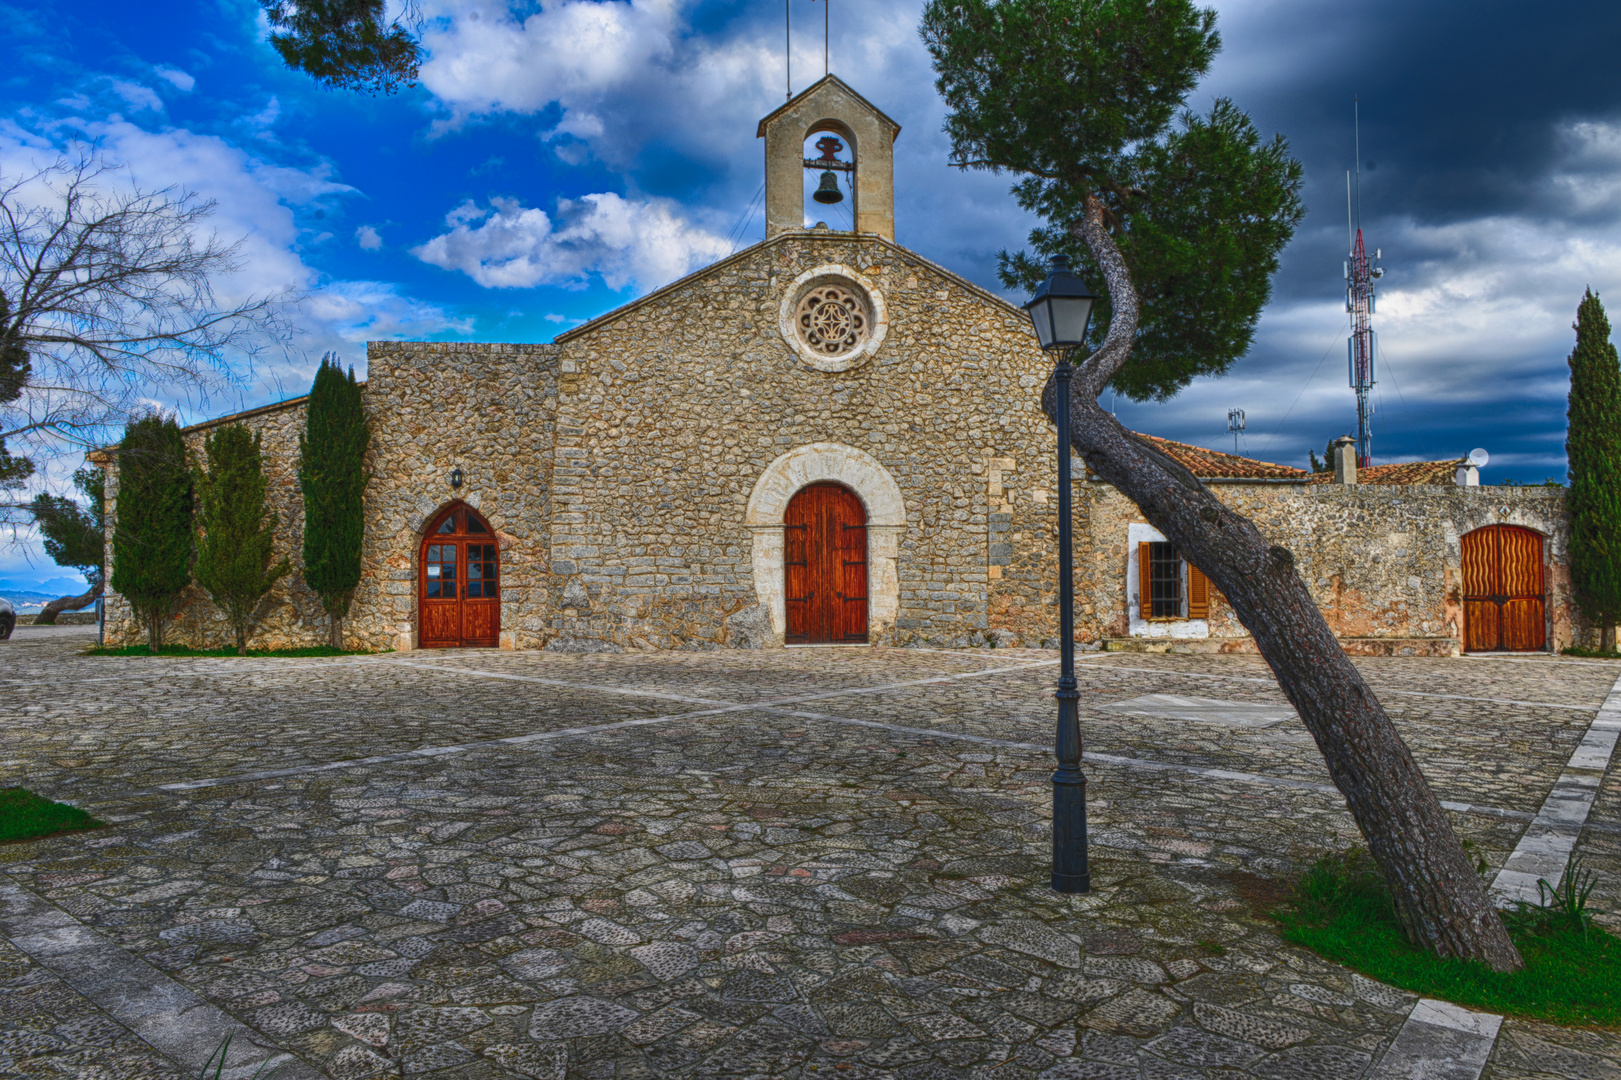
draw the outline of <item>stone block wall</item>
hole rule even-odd
[[[509,648],[539,648],[548,634],[550,481],[556,398],[556,347],[549,345],[371,342],[364,400],[372,425],[362,578],[346,621],[346,644],[362,649],[408,649],[415,646],[417,558],[424,528],[437,511],[458,498],[483,514],[497,533],[502,559],[502,646]],[[290,558],[295,570],[268,595],[249,646],[275,648],[326,643],[328,618],[299,575],[303,501],[297,485],[298,435],[305,429],[305,398],[187,428],[187,449],[199,460],[208,431],[237,421],[262,434],[270,505],[280,518],[276,549]],[[194,585],[187,590],[165,639],[204,648],[234,643],[234,637],[204,591]],[[107,594],[107,639],[110,645],[145,641],[122,596]],[[117,470],[109,467],[108,500],[115,506]],[[460,490],[451,488],[450,473],[459,465],[464,477]]]
[[[266,480],[266,501],[278,518],[274,542],[274,559],[288,557],[296,571],[282,578],[260,605],[257,626],[249,638],[249,648],[285,648],[326,642],[326,617],[317,598],[303,583],[296,570],[302,533],[302,500],[298,486],[299,436],[305,429],[305,398],[298,398],[186,428],[183,433],[189,458],[198,469],[206,465],[205,441],[220,426],[238,422],[260,435]],[[235,646],[235,632],[201,587],[193,583],[183,594],[174,617],[165,629],[165,642],[203,648]],[[109,588],[105,596],[105,641],[110,646],[145,643],[147,628],[136,622],[127,600]],[[110,569],[113,557],[111,536],[115,521],[118,471],[110,454],[106,462],[108,539],[105,558]]]
[[[1474,529],[1493,524],[1521,525],[1543,533],[1552,645],[1560,647],[1586,639],[1589,631],[1571,599],[1563,492],[1544,488],[1401,485],[1273,484],[1236,482],[1210,485],[1222,501],[1254,522],[1267,537],[1295,553],[1296,564],[1330,626],[1350,652],[1456,654],[1462,637],[1460,536]],[[1131,524],[1145,522],[1135,506],[1111,487],[1095,480],[1077,483],[1076,543],[1077,634],[1085,642],[1127,639],[1127,561],[1135,556],[1126,538]],[[1254,647],[1224,598],[1213,592],[1207,638],[1167,644],[1245,652]]]
[[[1039,392],[1049,366],[1020,311],[879,237],[809,231],[785,235],[561,337],[552,565],[561,587],[553,628],[574,647],[699,646],[728,643],[727,620],[761,604],[745,516],[754,483],[783,453],[812,444],[839,444],[872,456],[900,487],[907,517],[897,537],[898,605],[886,643],[966,641],[990,628],[991,468],[991,461],[1015,462],[1037,480],[1054,466],[1043,444],[1052,430],[1039,412]],[[784,290],[807,269],[834,264],[853,268],[881,290],[888,319],[882,348],[846,371],[816,370],[791,349],[776,324]]]

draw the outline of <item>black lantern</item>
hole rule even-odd
[[[458,466],[453,468],[450,474],[450,484],[453,489],[458,489],[462,486],[463,480],[463,472]]]
[[[1074,651],[1071,448],[1069,419],[1073,367],[1069,361],[1070,352],[1083,344],[1095,298],[1083,280],[1069,272],[1067,257],[1052,257],[1049,275],[1026,306],[1042,348],[1055,354],[1054,385],[1058,452],[1059,600],[1061,669],[1055,696],[1058,707],[1055,737],[1055,756],[1059,765],[1052,777],[1053,795],[1052,827],[1053,855],[1051,885],[1065,895],[1090,891],[1084,775],[1080,767],[1082,748],[1078,716],[1078,686],[1074,672]]]
[[[1083,343],[1096,297],[1091,292],[1084,280],[1070,272],[1067,256],[1053,256],[1049,264],[1050,273],[1024,308],[1032,320],[1041,347],[1045,350],[1076,348]]]

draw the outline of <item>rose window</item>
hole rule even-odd
[[[868,339],[870,319],[863,299],[849,288],[836,284],[824,284],[809,289],[799,304],[796,317],[796,327],[801,341],[817,354],[830,357],[840,356],[858,348]]]

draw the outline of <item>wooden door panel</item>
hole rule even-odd
[[[853,493],[845,492],[848,502],[842,507],[838,530],[839,624],[836,628],[839,641],[867,641],[868,595],[867,530],[864,523],[852,523],[847,518],[859,514],[858,522],[864,517],[864,511]]]
[[[423,647],[452,647],[461,644],[461,605],[454,601],[425,601],[422,605],[422,624],[420,642]]]
[[[1488,601],[1466,601],[1464,605],[1465,611],[1465,647],[1467,651],[1491,651],[1499,648],[1499,608],[1495,603]]]
[[[1537,597],[1506,601],[1500,608],[1499,627],[1500,649],[1514,651],[1527,651],[1540,650],[1545,642],[1543,601]]]
[[[1499,591],[1505,596],[1522,598],[1543,595],[1542,537],[1528,530],[1513,528],[1500,528],[1500,552]]]
[[[1465,648],[1469,651],[1536,651],[1544,648],[1546,643],[1543,537],[1535,531],[1515,526],[1501,525],[1480,528],[1461,537]]]
[[[490,528],[471,508],[455,504],[435,518],[419,551],[419,646],[424,647],[496,646],[499,640],[500,613],[499,550]]]
[[[791,500],[785,514],[784,550],[785,596],[788,619],[788,642],[793,644],[867,640],[867,589],[865,512],[857,495],[838,484],[818,483],[802,488]]]
[[[1487,528],[1465,534],[1461,539],[1463,588],[1465,597],[1479,597],[1492,596],[1498,594],[1497,579],[1496,535],[1494,530]]]

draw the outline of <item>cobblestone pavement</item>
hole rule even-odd
[[[113,823],[104,831],[0,847],[0,876],[61,908],[108,941],[333,1078],[606,1078],[710,1075],[987,1080],[1175,1080],[1223,1077],[1316,1080],[1367,1077],[1417,1000],[1282,944],[1258,909],[1278,898],[1278,878],[1357,834],[1313,746],[1254,657],[1087,656],[1080,665],[1093,843],[1093,893],[1061,898],[1046,887],[1053,654],[1032,651],[812,650],[587,656],[460,651],[314,660],[93,658],[75,640],[21,639],[0,648],[0,780],[77,802]],[[1464,835],[1499,866],[1552,786],[1621,668],[1598,662],[1416,659],[1359,660]],[[189,1075],[26,954],[0,942],[0,1076],[129,1078]],[[1491,1078],[1621,1077],[1621,1035],[1505,1021],[1485,1074]],[[1621,781],[1611,768],[1581,846],[1613,911],[1621,862]]]

